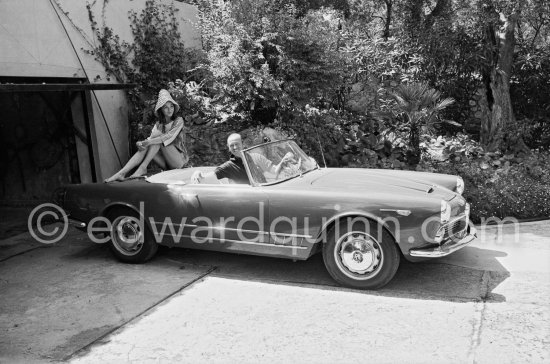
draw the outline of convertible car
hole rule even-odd
[[[320,252],[329,273],[337,282],[345,286],[363,289],[377,289],[388,283],[396,273],[401,259],[416,261],[446,256],[463,247],[475,238],[475,229],[469,223],[469,205],[462,196],[464,184],[459,176],[407,171],[348,168],[322,168],[290,139],[266,143],[243,150],[243,161],[251,184],[236,184],[211,177],[198,184],[192,183],[192,176],[198,170],[206,173],[214,167],[188,168],[163,172],[141,179],[120,182],[68,185],[57,191],[55,201],[64,210],[73,224],[90,232],[102,229],[114,255],[123,262],[142,263],[154,257],[159,244],[171,246],[304,260]]]

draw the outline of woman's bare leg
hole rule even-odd
[[[169,169],[175,169],[182,168],[185,162],[182,157],[182,153],[173,145],[167,146],[162,146],[160,150],[161,153],[164,158]]]
[[[137,177],[144,175],[147,171],[147,167],[151,161],[159,151],[162,145],[158,144],[153,144],[147,147],[147,149],[146,154],[141,163],[134,173],[130,176],[130,178]]]
[[[132,156],[132,157],[121,170],[120,170],[112,176],[104,180],[104,182],[110,182],[118,180],[123,180],[125,175],[132,169],[141,163],[144,158],[146,155],[147,150],[142,150],[137,152]]]
[[[161,169],[166,170],[167,168],[166,160],[164,158],[162,154],[163,153],[158,153],[154,156],[153,160]]]

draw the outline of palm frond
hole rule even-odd
[[[442,110],[451,105],[456,101],[452,98],[445,98],[437,103],[434,107],[434,109],[436,109],[438,111]]]
[[[456,101],[451,98],[447,98],[441,99],[442,94],[425,83],[413,83],[399,86],[390,94],[394,102],[388,111],[396,117],[392,119],[396,123],[395,127],[400,127],[409,132],[409,142],[414,150],[418,150],[419,146],[417,145],[419,132],[423,131],[432,134],[435,130],[435,125],[439,122],[437,119],[438,113]]]

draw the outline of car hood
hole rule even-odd
[[[416,196],[422,194],[445,199],[450,200],[456,196],[456,193],[446,188],[422,179],[422,175],[420,172],[417,176],[411,177],[414,172],[393,170],[389,171],[372,169],[348,168],[337,169],[322,169],[310,179],[309,184],[314,188],[329,189],[333,189],[350,192],[359,192],[363,193],[369,191],[381,193],[412,195]]]

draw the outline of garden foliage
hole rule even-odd
[[[465,196],[471,204],[471,219],[476,223],[482,222],[482,218],[497,217],[502,219],[509,216],[521,219],[550,216],[550,155],[547,151],[533,150],[529,155],[520,157],[510,154],[485,152],[479,144],[463,134],[450,138],[440,137],[436,139],[426,140],[423,145],[426,154],[421,163],[417,166],[417,170],[460,175],[465,180]]]
[[[152,121],[150,110],[159,88],[169,88],[180,104],[190,132],[194,164],[217,164],[225,140],[213,140],[216,135],[245,129],[256,130],[269,126],[298,140],[299,144],[322,165],[426,170],[463,175],[474,217],[511,215],[519,217],[547,216],[550,212],[549,191],[550,97],[550,8],[544,1],[528,0],[517,31],[510,87],[511,100],[517,121],[505,133],[521,137],[532,151],[520,154],[505,150],[490,154],[479,144],[477,131],[471,129],[471,101],[488,85],[484,78],[495,50],[487,48],[487,30],[502,25],[498,18],[487,18],[488,6],[508,12],[514,3],[506,0],[406,0],[399,2],[388,0],[352,0],[332,2],[319,0],[197,0],[202,50],[191,51],[184,47],[177,30],[178,16],[172,7],[148,0],[144,12],[131,14],[134,43],[124,43],[107,27],[99,27],[90,15],[100,44],[95,54],[116,77],[140,85],[130,96],[134,111],[131,115],[134,140],[147,136]],[[490,93],[483,102],[491,103]]]

